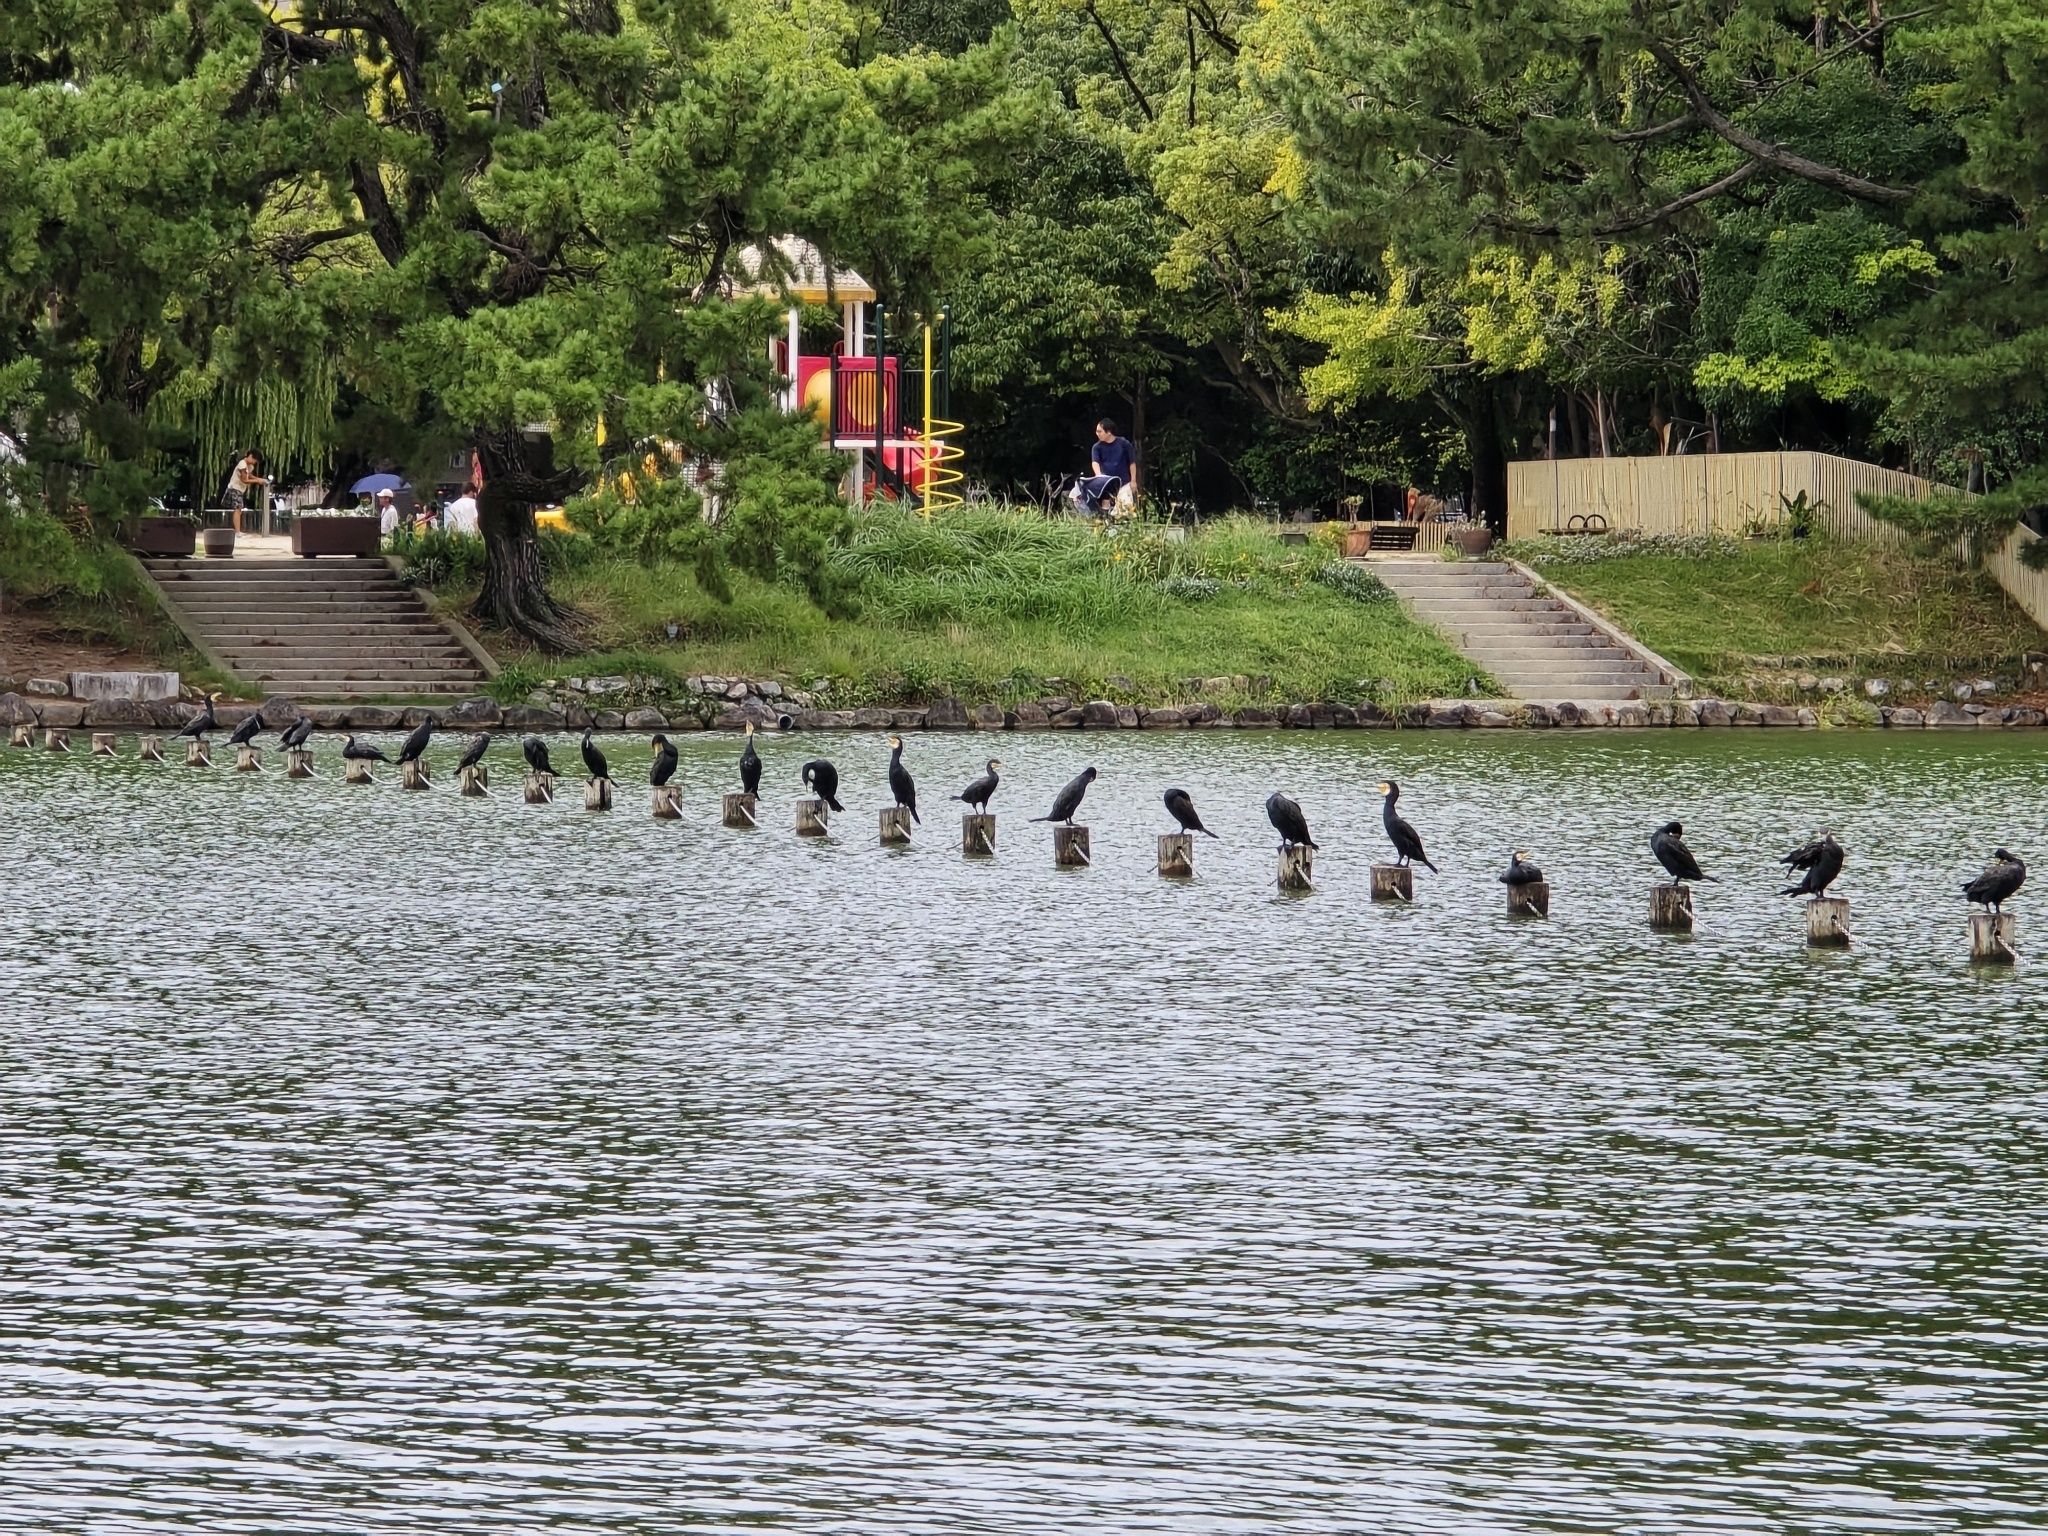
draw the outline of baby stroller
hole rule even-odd
[[[1081,509],[1098,514],[1115,514],[1124,481],[1117,475],[1089,475],[1075,478],[1068,492],[1068,499]]]

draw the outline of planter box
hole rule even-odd
[[[206,556],[210,558],[232,558],[235,545],[236,533],[232,528],[209,528],[202,531],[199,537]]]
[[[353,556],[375,556],[381,547],[380,521],[377,517],[301,515],[292,524],[292,547],[295,554],[308,558],[324,555]]]
[[[196,548],[196,527],[189,519],[181,517],[157,516],[140,518],[131,548],[137,554],[155,556],[190,557]]]

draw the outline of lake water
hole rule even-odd
[[[1996,843],[2048,861],[2040,736],[1652,732],[911,736],[926,821],[910,851],[875,845],[886,752],[872,736],[768,739],[762,831],[718,827],[737,742],[684,741],[685,820],[647,816],[644,748],[613,743],[619,810],[523,806],[508,741],[491,801],[18,751],[0,757],[0,1529],[102,1533],[565,1532],[1923,1532],[2048,1530],[2048,917],[2048,871],[2019,899],[2021,967],[1971,970],[1959,887]],[[1847,844],[1856,947],[1812,954],[1772,860],[1822,825]],[[1367,865],[1385,853],[1372,784],[1391,773],[1442,871],[1399,911],[1367,903]],[[1674,815],[1718,885],[1700,886],[1695,936],[1648,931],[1649,829]],[[1189,885],[1153,872],[1163,786],[1189,787],[1217,831]],[[1323,845],[1313,894],[1280,895],[1262,800],[1294,793]],[[996,859],[963,860],[952,792],[994,751],[1008,762]],[[1057,872],[1037,813],[1089,761],[1095,867]],[[821,752],[841,763],[848,814],[825,842],[791,835],[797,763]],[[1554,919],[1510,922],[1495,877],[1517,846],[1550,871]]]

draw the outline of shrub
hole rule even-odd
[[[1346,561],[1337,560],[1323,563],[1315,570],[1315,579],[1335,591],[1358,602],[1377,603],[1393,601],[1393,591],[1372,572]]]

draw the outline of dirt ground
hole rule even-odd
[[[72,670],[158,670],[156,659],[131,647],[95,645],[61,633],[50,617],[31,608],[17,607],[10,603],[0,614],[0,679],[17,684],[31,677],[61,677]]]

